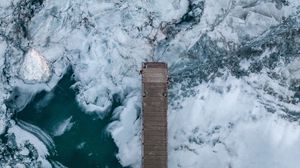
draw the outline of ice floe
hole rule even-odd
[[[20,69],[20,72],[19,72],[22,79],[26,82],[47,82],[49,79],[51,75],[51,69],[47,61],[39,52],[34,49],[30,49],[24,58],[24,60]]]
[[[50,163],[49,162],[46,158],[49,154],[48,150],[45,144],[44,143],[46,142],[43,142],[34,135],[24,130],[17,125],[15,125],[9,128],[8,133],[14,134],[16,138],[16,141],[18,145],[24,145],[25,142],[28,141],[33,144],[36,149],[37,149],[38,155],[38,161],[41,161],[42,165],[40,166],[47,168],[48,168],[52,167]]]
[[[68,118],[62,122],[57,124],[57,125],[54,126],[54,129],[52,134],[54,135],[52,136],[59,136],[65,133],[65,132],[70,130],[74,124],[74,122],[71,122],[72,118],[72,116]]]

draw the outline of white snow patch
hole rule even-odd
[[[17,168],[26,168],[26,166],[24,164],[18,163],[14,166]]]
[[[5,130],[7,120],[5,114],[4,116],[4,112],[8,109],[6,109],[6,106],[4,102],[5,99],[9,97],[8,92],[3,84],[0,84],[0,117],[0,134],[2,134]],[[0,41],[0,71],[2,71],[5,66],[4,64],[5,58],[5,53],[7,45],[5,41]],[[0,77],[0,82],[3,75],[1,72]],[[1,37],[0,40],[2,40]]]
[[[259,74],[253,74],[248,77],[239,79],[226,75],[221,78],[216,78],[213,82],[204,83],[196,87],[197,95],[191,97],[178,100],[182,108],[171,107],[169,113],[169,151],[170,155],[169,162],[170,167],[183,167],[187,168],[200,167],[208,168],[221,167],[248,168],[254,167],[257,168],[276,167],[281,168],[292,168],[300,163],[299,159],[296,158],[300,153],[298,149],[300,146],[300,129],[299,125],[279,117],[277,114],[284,114],[281,107],[285,107],[290,110],[295,111],[300,111],[299,104],[293,105],[280,102],[276,97],[269,95],[262,90],[267,87],[276,88],[276,93],[283,96],[292,96],[293,94],[285,87],[279,85],[278,81],[268,77],[266,71]],[[275,114],[268,112],[268,105],[272,105],[275,110]]]
[[[0,8],[4,8],[4,9],[8,7],[12,4],[13,0],[7,0],[3,1],[0,1]]]
[[[27,156],[30,152],[27,148],[23,148],[20,152],[21,155]]]
[[[22,79],[26,81],[25,82],[35,83],[36,82],[44,82],[48,81],[51,75],[51,70],[49,65],[46,59],[39,53],[34,49],[30,49],[28,53],[26,55],[23,62],[19,72]]]
[[[4,56],[6,49],[7,45],[5,41],[0,41],[0,70],[2,70],[4,66],[4,62],[5,56]],[[1,38],[0,40],[2,40]]]
[[[113,138],[119,149],[117,156],[120,160],[121,164],[125,166],[131,166],[135,168],[141,167],[141,141],[140,136],[141,132],[140,127],[141,129],[141,121],[137,118],[139,110],[139,104],[141,103],[139,95],[138,97],[135,91],[129,95],[124,103],[124,106],[120,107],[114,111],[114,115],[118,115],[119,121],[115,121],[109,125],[108,130],[112,135]]]
[[[240,67],[244,70],[248,70],[249,66],[250,68],[251,62],[252,61],[248,60],[245,59],[241,61],[239,65],[240,65]]]
[[[237,155],[232,158],[232,166],[238,168],[249,168],[253,167],[258,168],[276,167],[281,168],[293,168],[300,163],[299,159],[297,157],[300,153],[298,149],[300,146],[300,127],[285,120],[276,118],[270,117],[251,123],[241,123],[225,142],[230,146],[230,150],[234,151]]]
[[[50,155],[49,154],[47,147],[46,148],[45,144],[32,134],[24,130],[17,125],[14,125],[9,128],[8,133],[14,134],[16,138],[16,143],[17,141],[18,146],[23,146],[27,140],[28,141],[35,146],[34,147],[38,150],[37,151],[39,156],[38,159],[42,163],[42,167],[49,168],[51,167],[51,164],[47,161],[46,156]]]
[[[288,68],[291,74],[292,76],[293,74],[294,78],[300,80],[300,58],[297,59],[293,61],[293,62],[288,65]]]
[[[6,124],[7,120],[4,115],[0,115],[0,135],[4,133],[7,123]]]
[[[148,1],[154,3],[149,5],[157,11],[159,11],[161,15],[162,21],[168,21],[177,20],[187,11],[189,2],[187,1],[189,0],[175,0],[169,1],[156,0],[152,1]]]

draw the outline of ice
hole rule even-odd
[[[21,151],[20,152],[21,155],[25,155],[25,156],[29,154],[30,152],[27,148],[23,148],[25,149],[21,149],[23,150]]]
[[[66,132],[70,130],[75,123],[70,121],[72,120],[72,118],[72,116],[68,118],[62,122],[57,124],[56,126],[55,124],[52,135],[55,136],[60,136],[64,134]]]
[[[9,5],[13,2],[8,0],[6,1],[1,1],[0,3],[0,7],[3,8],[9,7]]]
[[[300,66],[299,68],[300,63],[300,59],[299,58],[297,59],[293,62],[291,64],[290,63],[288,67],[291,74],[292,75],[293,75],[295,79],[300,80]]]
[[[139,103],[141,103],[140,96],[135,92],[133,92],[127,96],[123,106],[118,108],[114,112],[114,116],[118,115],[119,121],[116,121],[110,124],[107,131],[110,131],[116,143],[119,148],[119,152],[116,156],[119,158],[122,165],[130,165],[134,167],[141,167],[141,143],[140,139],[141,131],[141,121],[138,117],[140,112]]]
[[[157,11],[161,14],[162,21],[178,20],[187,10],[188,6],[188,0],[178,0],[168,1],[154,0],[151,5],[151,0],[150,3],[146,5],[151,6],[152,11],[153,9]]]
[[[8,94],[6,89],[4,85],[2,84],[0,84],[0,136],[3,132],[4,133],[6,127],[7,121],[7,119],[4,112],[7,110],[6,105],[5,106],[4,101],[7,97],[8,99]],[[3,69],[5,66],[5,61],[4,56],[7,45],[5,41],[1,41],[0,42],[0,71],[3,71]],[[0,74],[0,82],[2,77]],[[0,39],[1,40],[1,37]]]
[[[29,50],[24,59],[24,60],[20,69],[20,75],[23,80],[25,80],[25,82],[47,82],[49,79],[51,75],[51,69],[47,61],[39,52],[34,49],[30,49],[32,50]]]
[[[206,37],[225,51],[229,51],[225,57],[234,56],[237,48],[253,39],[267,38],[266,35],[272,28],[284,23],[286,19],[297,14],[300,1],[292,0],[286,5],[281,1],[249,0],[206,0],[203,7],[197,5],[198,11],[203,11],[198,21],[182,21],[182,17],[189,11],[189,0],[115,1],[110,2],[94,0],[89,1],[75,0],[68,0],[63,3],[59,0],[52,1],[44,1],[40,10],[33,11],[34,15],[23,24],[27,33],[26,37],[15,31],[15,27],[20,29],[18,17],[0,17],[5,26],[0,28],[0,70],[4,72],[0,74],[0,134],[4,131],[8,117],[6,116],[7,108],[3,102],[11,97],[13,88],[19,88],[21,96],[15,102],[20,109],[26,105],[36,93],[42,90],[51,91],[69,67],[73,69],[76,83],[73,87],[78,90],[76,98],[81,107],[88,113],[97,113],[99,117],[103,117],[111,110],[116,94],[121,100],[121,105],[114,110],[113,114],[115,121],[109,125],[107,130],[112,136],[119,149],[117,156],[123,166],[140,167],[141,162],[140,125],[141,92],[139,72],[142,62],[155,60],[167,62],[171,68],[174,64],[181,64],[181,67],[169,73],[175,74],[181,68],[185,68],[185,61],[190,60],[187,54],[201,38]],[[285,68],[286,63],[271,70],[266,68],[256,73],[248,72],[253,66],[253,60],[243,59],[236,64],[227,66],[239,66],[250,74],[246,77],[239,78],[231,74],[226,68],[219,70],[221,75],[207,74],[218,78],[199,82],[191,88],[184,88],[184,83],[172,83],[172,91],[180,100],[170,97],[170,105],[178,103],[181,108],[171,105],[169,113],[170,167],[231,167],[235,168],[250,167],[273,167],[277,166],[287,168],[299,164],[295,156],[299,156],[298,149],[299,126],[293,122],[293,116],[299,112],[299,103],[291,103],[296,91],[289,88],[299,79],[299,59],[294,61]],[[9,130],[16,135],[20,143],[27,139],[35,145],[39,152],[41,158],[47,154],[46,147],[36,136],[13,125]],[[13,16],[16,8],[10,3],[19,4],[15,1],[0,2],[0,16]],[[57,125],[54,132],[57,136],[61,135],[72,126],[72,117]],[[260,57],[256,57],[254,61],[261,61],[272,56],[277,49],[275,45],[272,49],[262,49]],[[199,64],[194,70],[200,69],[203,62],[196,60]],[[209,47],[203,45],[202,51],[209,51]],[[199,80],[201,74],[197,74],[193,80]],[[205,57],[199,52],[196,59]],[[190,89],[195,94],[188,94],[186,89]],[[219,53],[204,55],[212,57]],[[280,79],[271,75],[276,74]]]
[[[53,153],[55,149],[54,143],[52,139],[48,134],[38,127],[29,123],[19,120],[17,120],[17,124],[16,126],[21,129],[22,129],[23,132],[29,132],[27,133],[28,137],[26,138],[29,138],[29,135],[33,135],[36,137],[32,137],[35,139],[33,140],[37,139],[41,142],[38,143],[43,143],[43,145],[47,148],[45,149],[42,145],[40,152],[38,149],[38,153],[39,153],[43,156],[49,155],[50,152]],[[31,141],[31,139],[27,139],[29,140],[30,143]],[[16,125],[11,125],[14,126]]]
[[[36,149],[37,149],[39,156],[38,160],[42,162],[42,166],[46,168],[52,167],[51,166],[51,165],[47,160],[46,158],[49,154],[48,150],[44,143],[35,136],[19,127],[18,125],[13,125],[15,126],[10,127],[8,131],[10,133],[14,134],[16,138],[16,141],[19,146],[24,144],[27,140],[28,141],[33,144]]]
[[[86,143],[87,142],[84,142],[80,143],[77,147],[77,149],[83,149]]]
[[[268,98],[258,99],[256,94],[262,94],[261,90],[251,84],[249,86],[249,81],[254,82],[252,77],[243,79],[239,79],[229,76],[225,78],[217,79],[212,83],[205,83],[200,85],[195,89],[199,93],[194,97],[184,98],[181,109],[171,109],[169,117],[169,154],[170,152],[169,165],[172,167],[198,167],[204,165],[208,168],[219,167],[226,167],[230,166],[238,168],[247,167],[286,167],[291,168],[300,163],[295,157],[299,154],[296,146],[300,146],[299,135],[300,127],[295,123],[291,123],[269,112],[261,101],[277,101],[273,98],[266,100]],[[265,79],[269,79],[266,77],[258,77],[254,80]],[[299,111],[299,105],[296,105],[294,110]],[[275,89],[279,86],[271,86]],[[292,156],[287,156],[288,152]],[[284,94],[290,94],[286,91]]]
[[[1,115],[0,122],[0,134],[3,134],[5,130],[7,124],[7,120],[4,115]]]
[[[237,129],[236,133],[231,136],[231,138],[240,138],[240,143],[236,145],[237,161],[232,165],[235,167],[253,167],[261,168],[266,167],[282,167],[291,168],[299,164],[298,160],[295,156],[299,155],[299,151],[294,149],[300,146],[299,137],[299,126],[293,125],[282,119],[271,118],[259,121],[254,124],[241,124]],[[243,133],[247,131],[247,134]]]
[[[3,69],[4,65],[4,56],[7,45],[6,42],[1,40],[0,45],[0,69]]]

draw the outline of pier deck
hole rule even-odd
[[[168,103],[167,99],[168,77],[168,73],[167,64],[164,63],[154,62],[143,63],[142,75],[143,95],[143,102],[142,106],[143,112],[143,153],[142,164],[143,168],[167,168],[168,155],[167,150],[167,124],[167,111]]]

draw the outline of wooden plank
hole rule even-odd
[[[160,125],[164,126],[168,124],[161,124],[159,123],[163,123],[161,122],[166,123],[167,121],[166,119],[158,118],[160,117],[159,115],[161,114],[157,113],[159,114],[155,116],[151,115],[153,116],[149,116],[149,114],[143,115],[144,120],[149,120],[151,121],[142,122],[145,123],[148,127],[148,123],[151,124],[158,125],[160,124]],[[160,115],[164,118],[168,117],[166,116],[168,115],[162,115],[164,114]],[[148,111],[144,112],[146,111],[143,112],[145,113]]]
[[[151,88],[156,87],[165,87],[166,86],[165,83],[143,83],[143,87]]]
[[[155,111],[154,112],[150,112],[152,113],[148,112],[150,113],[144,112],[143,117],[146,118],[153,118],[151,117],[156,118],[166,118],[167,116],[167,114],[161,112]],[[165,121],[165,120],[166,119],[162,120]]]
[[[146,140],[160,141],[158,140],[165,141],[167,140],[167,137],[156,136],[150,135],[145,135],[144,137],[143,144],[145,140],[148,141]]]
[[[155,168],[165,168],[167,165],[167,156],[144,156],[144,167],[147,167],[148,168],[148,164],[150,166],[154,165],[158,166]]]
[[[167,68],[167,64],[160,62],[147,62],[143,64],[143,69],[147,69],[148,67],[148,69],[153,68]]]
[[[168,134],[164,131],[158,130],[145,130],[144,128],[144,132],[147,132],[144,134],[146,138],[147,136],[151,137],[149,138],[151,141],[152,137],[151,139],[152,135],[153,137],[155,136],[159,137],[163,137],[167,135]],[[154,146],[157,144],[152,144]]]
[[[152,131],[162,131],[162,133],[165,128],[166,130],[166,125],[160,124],[162,125],[156,124],[158,125],[152,125],[152,126],[151,128],[150,124],[144,124],[144,126],[145,126],[143,130],[151,132]],[[145,134],[143,135],[150,135],[147,133]],[[154,136],[156,135],[151,135]]]
[[[159,97],[147,97],[149,96],[145,97],[147,96],[143,97],[143,102],[145,103],[158,102],[162,102],[163,101],[167,103],[167,99],[164,97],[163,96]]]
[[[164,144],[166,145],[166,138],[163,138],[155,137],[153,138],[147,138],[149,139],[145,138],[144,140],[144,144],[146,144],[147,146],[148,142],[149,140],[150,142],[150,140],[154,142],[152,143],[156,143],[160,145],[160,146]],[[165,150],[165,148],[158,148],[161,149]],[[152,150],[152,148],[149,149]]]
[[[167,160],[167,156],[166,155],[164,156],[159,156],[161,155],[156,156],[150,155],[144,155],[144,163],[148,164],[146,163],[150,164],[153,163],[151,164],[156,163],[157,165],[157,162],[161,162],[158,164],[166,164],[165,161]]]
[[[150,108],[148,109],[143,110],[145,114],[146,112],[150,113],[159,112],[163,112],[167,110],[167,108],[163,107],[163,104],[155,104],[157,105],[153,105],[149,106],[151,105],[147,105],[143,106],[146,108]]]
[[[161,151],[162,153],[160,154],[165,155],[166,155],[165,149],[166,150],[167,148],[166,143],[162,143],[160,141],[156,141],[156,142],[160,142],[161,143],[158,143],[154,145],[150,144],[145,144],[144,142],[144,149],[146,149],[144,153],[147,153],[149,150],[149,152],[154,151]]]
[[[167,102],[166,100],[162,100],[158,99],[158,100],[153,99],[153,101],[151,102],[147,101],[149,102],[145,101],[144,100],[143,105],[151,105],[155,106],[164,105],[162,107],[166,107],[167,108],[165,105]],[[158,97],[162,96],[163,95],[158,95]],[[145,110],[150,110],[146,108]],[[153,98],[155,98],[154,96]]]
[[[143,101],[142,107],[143,109],[143,158],[142,162],[143,164],[143,168],[167,168],[168,153],[167,152],[167,114],[167,81],[168,77],[167,66],[165,63],[159,63],[151,62],[149,63],[144,63],[142,71]]]
[[[161,125],[158,124],[153,126],[149,124],[146,125],[145,124],[143,129],[145,129],[149,130],[154,129],[156,130],[159,129],[157,130],[161,129],[165,129],[167,125],[165,124],[159,124]]]
[[[145,122],[147,123],[144,122],[143,124],[145,128],[148,127],[154,126],[157,127],[167,127],[167,124],[162,122],[150,122],[152,123]]]
[[[150,65],[152,64],[145,65],[147,66],[143,68],[147,69],[156,68],[158,69],[159,68],[167,68],[166,65],[160,66],[162,65],[158,65],[157,63],[154,64]]]

